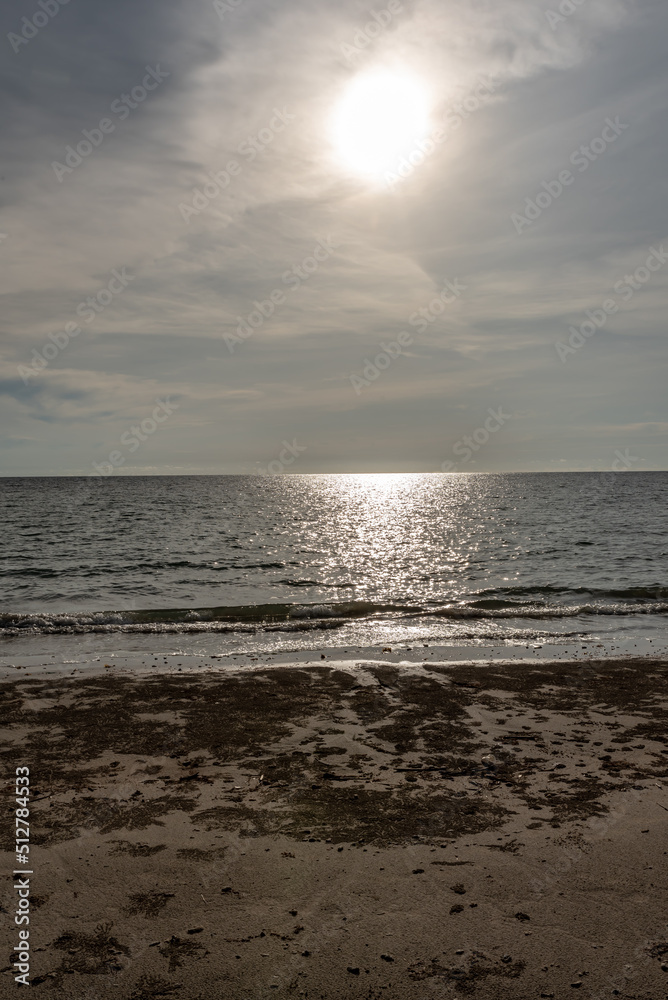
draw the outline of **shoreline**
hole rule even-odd
[[[483,1000],[578,995],[659,997],[668,979],[666,830],[668,826],[668,659],[533,659],[397,663],[385,661],[239,664],[236,669],[131,673],[114,667],[68,677],[15,671],[1,686],[9,734],[0,754],[8,769],[28,764],[34,786],[31,856],[31,983],[46,993],[54,985],[63,997],[146,1000],[174,994],[186,999],[282,997],[413,1000],[474,994]]]
[[[136,675],[182,669],[197,671],[253,669],[257,666],[304,666],[320,664],[323,659],[330,665],[350,665],[362,661],[393,664],[413,668],[417,665],[458,663],[475,666],[481,663],[496,662],[510,665],[516,662],[532,663],[653,658],[668,659],[668,644],[659,640],[634,638],[572,643],[537,643],[494,645],[442,645],[434,643],[396,644],[384,646],[319,646],[314,649],[283,650],[272,652],[261,650],[221,653],[161,650],[94,650],[53,653],[48,661],[43,655],[4,654],[0,646],[0,683],[15,677],[15,671],[22,670],[33,676],[66,676],[73,673],[88,676],[111,669]],[[58,646],[67,644],[69,637],[56,640]]]

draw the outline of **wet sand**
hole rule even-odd
[[[11,779],[16,766],[28,765],[31,773],[31,983],[43,996],[122,1000],[295,997],[311,1000],[395,1000],[466,996],[488,999],[583,996],[661,1000],[668,982],[668,661],[646,659],[414,665],[358,661],[222,672],[131,675],[110,670],[83,678],[20,676],[3,684],[3,767]],[[3,908],[14,914],[12,886],[3,888]],[[9,961],[2,969],[8,991],[15,988]],[[10,928],[3,956],[17,943],[16,928]],[[15,868],[14,854],[4,852],[5,870]]]

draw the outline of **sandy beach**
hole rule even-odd
[[[3,779],[0,902],[0,1000],[17,1000],[26,988],[50,1000],[668,1000],[668,418],[666,414],[668,0],[384,0],[379,4],[301,0],[36,0],[3,4],[1,253],[4,257],[0,359],[0,772]]]
[[[30,984],[46,996],[122,1000],[294,997],[323,1000],[389,1000],[468,996],[493,1000],[579,996],[660,1000],[668,982],[668,791],[668,661],[631,658],[589,661],[410,665],[357,661],[199,673],[125,675],[112,668],[87,677],[17,676],[2,687],[6,733],[1,756],[9,780],[18,766],[29,766],[31,783]],[[13,915],[17,899],[6,885],[2,907]],[[10,925],[4,955],[18,942],[18,928]],[[9,987],[13,958],[2,967]],[[14,856],[6,852],[5,868],[14,870]]]

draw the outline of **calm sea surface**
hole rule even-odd
[[[0,655],[7,659],[21,652],[110,649],[181,649],[189,651],[282,650],[422,641],[450,645],[544,643],[668,636],[668,473],[604,473],[485,475],[344,475],[255,477],[33,478],[0,480],[1,555],[0,562]]]

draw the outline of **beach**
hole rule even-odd
[[[3,779],[0,1000],[31,990],[50,1000],[668,1000],[668,493],[665,312],[668,300],[666,0],[557,0],[551,5],[518,0],[383,0],[381,7],[286,0],[35,1],[0,8],[12,57],[5,59],[1,247],[5,257],[0,375],[0,773]]]
[[[288,997],[359,1000],[448,997],[511,998],[585,996],[659,1000],[668,983],[668,892],[666,840],[668,821],[668,659],[647,657],[435,662],[391,662],[390,650],[379,650],[376,660],[312,653],[312,663],[261,664],[254,658],[198,671],[124,670],[113,664],[76,676],[14,668],[2,686],[6,735],[1,754],[7,776],[23,765],[30,770],[30,983],[46,995],[122,1000]],[[10,954],[19,930],[12,927],[4,954]]]

